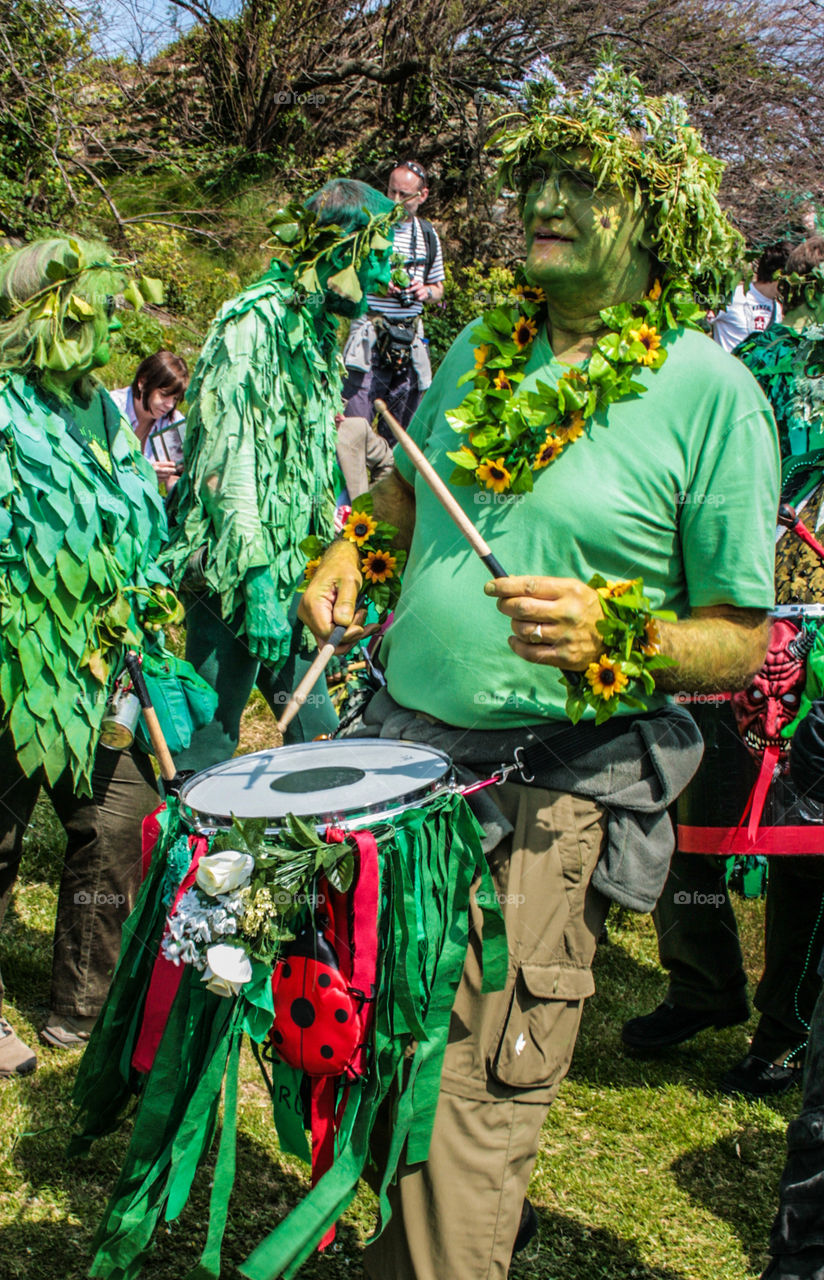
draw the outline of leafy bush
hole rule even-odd
[[[425,313],[425,328],[430,347],[433,369],[437,366],[456,337],[466,324],[480,317],[482,313],[506,301],[514,283],[513,271],[505,267],[493,267],[489,269],[476,260],[470,266],[453,268],[449,263],[445,264],[445,287],[443,300],[440,304],[427,307]]]

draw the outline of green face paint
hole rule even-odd
[[[651,257],[642,244],[645,227],[645,214],[614,188],[596,190],[585,150],[543,154],[525,199],[524,220],[527,248],[526,273],[531,281],[543,288],[551,308],[554,301],[572,314],[595,315],[603,308],[640,297],[646,288],[651,268]]]

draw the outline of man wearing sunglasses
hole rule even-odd
[[[417,214],[429,193],[427,170],[414,160],[406,160],[391,171],[387,189],[388,197],[404,207],[406,218],[395,227],[392,280],[385,295],[368,295],[368,313],[352,324],[344,352],[347,375],[343,390],[347,417],[362,417],[371,422],[375,418],[374,400],[383,398],[404,427],[410,422],[426,389],[431,385],[432,377],[428,346],[424,336],[422,314],[425,306],[442,301],[445,279],[441,246],[433,225]]]

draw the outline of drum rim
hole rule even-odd
[[[448,753],[429,744],[406,739],[363,737],[334,739],[339,744],[386,746],[396,744],[418,749],[434,757],[439,757],[446,767],[441,777],[423,785],[417,790],[397,796],[390,802],[385,801],[371,805],[359,805],[356,813],[352,809],[331,811],[299,816],[320,831],[332,824],[346,830],[354,830],[378,818],[387,821],[409,810],[431,802],[440,795],[454,790],[454,764]],[[232,830],[232,815],[216,814],[193,808],[186,800],[186,793],[204,776],[240,760],[250,760],[263,756],[268,757],[284,748],[265,748],[255,752],[241,754],[200,771],[185,781],[180,790],[178,808],[180,819],[191,832],[200,835],[211,835]],[[285,828],[282,822],[276,825],[266,825],[265,836],[280,834]],[[289,750],[295,752],[318,747],[317,742],[290,745]]]

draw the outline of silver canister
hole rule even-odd
[[[134,692],[129,676],[125,672],[117,679],[108,703],[101,727],[100,745],[112,750],[121,751],[129,749],[133,743],[138,720],[141,712],[140,703]]]

